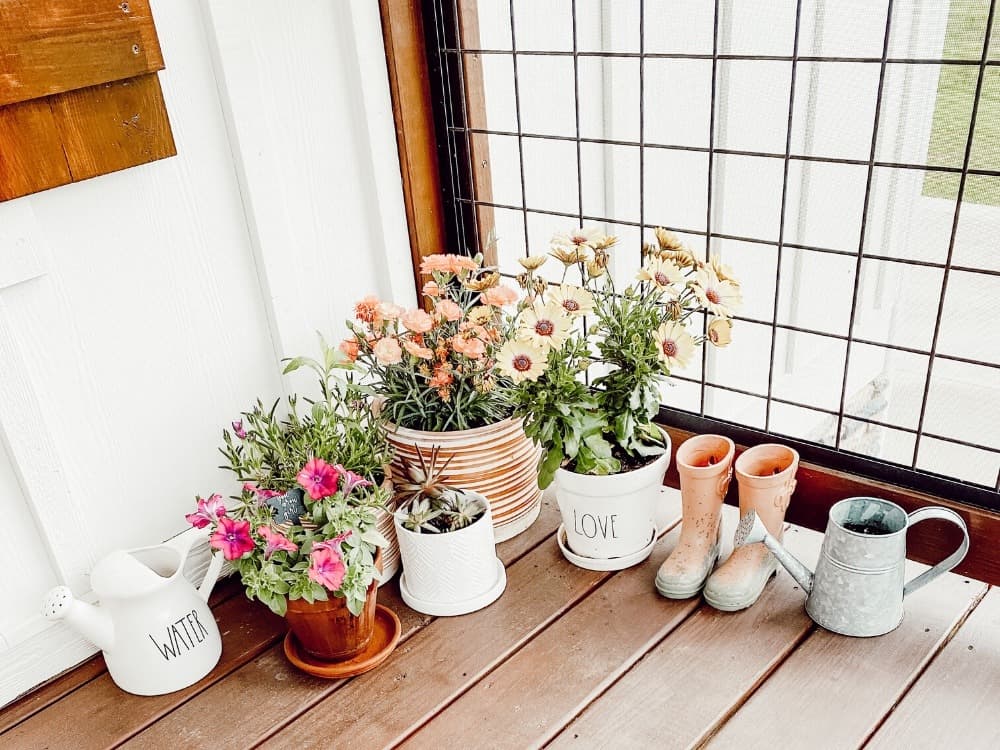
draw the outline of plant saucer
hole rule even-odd
[[[609,558],[596,558],[578,555],[569,548],[564,525],[560,524],[557,534],[557,539],[561,552],[566,559],[575,565],[585,569],[597,571],[612,571],[621,570],[635,565],[647,559],[651,553],[657,541],[657,534],[654,530],[649,543],[638,551],[625,556]]]
[[[283,646],[285,655],[294,666],[310,675],[326,679],[346,678],[358,675],[375,668],[385,661],[395,648],[400,638],[402,630],[400,620],[394,612],[381,604],[377,604],[374,620],[374,631],[368,646],[361,653],[349,660],[332,662],[317,659],[303,650],[291,631],[286,635]]]
[[[418,599],[411,594],[406,583],[406,574],[405,567],[399,579],[400,591],[405,603],[413,609],[422,613],[435,616],[453,616],[467,614],[481,609],[497,600],[505,589],[507,582],[506,572],[502,560],[496,558],[497,577],[496,581],[488,590],[477,596],[457,602],[440,602]]]

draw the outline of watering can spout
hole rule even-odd
[[[808,596],[812,591],[814,580],[814,574],[803,564],[782,546],[780,542],[768,532],[764,524],[752,509],[740,519],[733,545],[737,548],[749,544],[763,542],[767,548],[796,581]]]
[[[111,651],[114,644],[114,628],[110,614],[101,608],[76,599],[69,588],[65,586],[59,586],[50,591],[43,602],[42,609],[43,617],[50,620],[64,620],[75,630],[103,651]]]

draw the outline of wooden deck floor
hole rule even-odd
[[[1000,736],[1000,592],[959,576],[946,576],[910,597],[902,627],[878,639],[849,639],[813,627],[803,610],[803,594],[783,570],[754,608],[735,614],[718,613],[697,600],[669,601],[656,595],[652,583],[657,567],[671,549],[679,529],[669,528],[646,564],[615,574],[582,571],[563,560],[553,539],[559,515],[548,501],[533,528],[498,549],[509,570],[505,596],[486,610],[460,618],[430,618],[405,607],[393,582],[382,589],[379,599],[399,613],[404,631],[398,650],[378,670],[350,680],[324,681],[299,673],[286,660],[281,650],[284,622],[245,598],[233,581],[221,586],[214,600],[225,643],[222,661],[208,677],[189,689],[162,697],[140,698],[117,690],[98,657],[0,712],[0,748],[11,749],[126,747],[166,748],[321,747],[370,749],[402,745],[408,748],[664,748],[702,746],[717,748],[999,748]],[[785,536],[790,547],[810,564],[818,555],[820,534],[791,527]],[[735,511],[727,509],[727,532],[733,527]],[[677,516],[677,496],[668,490]]]

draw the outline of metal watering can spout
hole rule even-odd
[[[812,592],[814,580],[814,574],[803,564],[783,547],[778,540],[771,535],[752,509],[739,521],[734,541],[734,547],[738,548],[748,544],[763,542],[767,548],[803,589],[807,596]]]
[[[109,612],[101,608],[76,599],[69,588],[65,586],[58,586],[50,591],[43,601],[42,608],[43,617],[50,620],[64,620],[75,630],[103,651],[112,651],[115,642],[113,621]]]

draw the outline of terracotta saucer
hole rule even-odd
[[[316,659],[302,649],[290,630],[284,641],[284,653],[292,664],[308,674],[325,679],[347,678],[361,674],[375,668],[385,661],[395,648],[401,635],[401,622],[394,612],[381,604],[377,604],[374,620],[374,630],[371,641],[366,649],[352,659],[338,662],[329,662]]]

